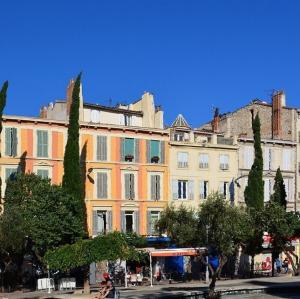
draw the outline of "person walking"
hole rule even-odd
[[[104,281],[101,285],[101,287],[99,291],[94,298],[95,299],[113,298],[115,298],[115,288],[108,272],[103,274]]]
[[[279,257],[277,259],[276,257],[275,264],[278,275],[279,274],[281,273],[282,263]]]

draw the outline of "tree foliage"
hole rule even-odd
[[[45,263],[52,269],[67,271],[72,269],[89,265],[93,262],[97,262],[105,260],[112,261],[116,261],[117,259],[126,260],[128,259],[133,260],[141,260],[143,257],[143,253],[135,248],[145,245],[145,240],[141,237],[132,234],[128,235],[118,232],[113,232],[105,235],[100,235],[93,239],[80,240],[72,245],[66,245],[47,252],[44,258]]]
[[[0,91],[0,134],[2,131],[2,121],[3,111],[5,107],[6,103],[7,92],[8,86],[8,81],[5,81]]]
[[[263,170],[263,158],[261,146],[260,122],[258,113],[254,119],[252,123],[252,127],[254,140],[254,151],[255,155],[254,158],[254,162],[249,173],[248,178],[248,184],[245,189],[244,194],[245,201],[248,207],[255,209],[262,209],[264,206],[264,193]]]
[[[271,201],[273,201],[277,203],[286,209],[287,202],[286,199],[287,194],[286,194],[284,182],[280,168],[278,168],[276,172],[275,181],[273,191],[274,189],[274,193],[271,196]]]
[[[74,201],[76,208],[77,213],[76,215],[81,222],[83,227],[85,227],[85,217],[86,213],[85,208],[82,179],[80,164],[79,141],[79,117],[80,97],[81,75],[80,73],[76,79],[73,90],[72,95],[72,101],[70,109],[68,132],[68,137],[66,146],[65,150],[64,161],[64,173],[62,183],[63,188],[65,188],[69,194],[73,195]]]
[[[47,249],[54,248],[60,245],[74,242],[83,236],[84,232],[81,224],[74,215],[77,212],[73,197],[65,191],[62,187],[50,184],[50,180],[43,179],[34,174],[22,174],[20,173],[8,180],[5,195],[4,212],[1,216],[0,221],[0,242],[6,251],[11,252],[21,252],[24,239],[27,235],[33,240],[35,248],[40,255],[43,255]]]

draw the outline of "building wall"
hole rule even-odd
[[[106,210],[112,212],[112,229],[121,231],[121,212],[127,210],[137,211],[139,222],[139,234],[147,235],[147,212],[152,211],[162,211],[168,201],[168,183],[169,179],[168,166],[169,156],[167,144],[168,140],[168,132],[161,130],[138,130],[127,128],[86,125],[81,125],[80,134],[80,146],[81,160],[85,168],[86,177],[85,186],[85,198],[87,210],[87,220],[89,233],[93,235],[93,210]],[[18,119],[11,117],[4,117],[3,128],[1,139],[1,174],[3,185],[3,196],[5,191],[5,176],[6,168],[18,168],[22,159],[25,161],[25,172],[35,172],[39,169],[48,169],[52,184],[61,184],[63,173],[63,162],[64,150],[67,139],[67,127],[65,123],[49,121],[33,118],[26,118]],[[138,163],[121,161],[120,138],[137,138],[139,143],[139,159]],[[165,143],[165,162],[156,164],[147,162],[147,140],[157,140]],[[6,128],[17,128],[17,152],[15,157],[7,156],[5,152],[5,136]],[[48,132],[48,158],[37,158],[37,130],[44,130]],[[136,195],[134,200],[124,200],[124,176],[125,172],[134,173]],[[150,181],[148,176],[152,173],[159,174],[161,178],[161,198],[156,201],[151,200],[149,196]],[[103,199],[97,199],[97,172],[107,172],[108,183],[107,198]],[[107,137],[107,161],[97,161],[96,155],[97,151],[96,144],[98,135]]]
[[[169,187],[170,185],[169,199],[170,203],[177,205],[183,204],[194,207],[197,207],[206,199],[200,198],[200,181],[208,181],[208,194],[215,192],[219,192],[221,182],[228,182],[229,184],[228,188],[232,191],[234,181],[237,177],[238,167],[237,146],[231,145],[212,144],[206,143],[186,142],[180,142],[170,141],[170,180]],[[175,180],[182,180],[193,181],[193,195],[192,199],[174,199],[173,188],[176,186],[173,186]],[[183,152],[188,154],[188,166],[185,168],[178,167],[178,154]],[[220,155],[228,155],[229,159],[229,166],[228,170],[220,170]],[[208,168],[203,169],[199,167],[200,158],[200,154],[208,154],[209,158],[208,163]],[[228,191],[227,195],[227,199],[236,201],[235,194],[231,199]]]

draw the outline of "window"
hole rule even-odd
[[[229,157],[230,156],[226,155],[223,154],[219,156],[220,168],[222,170],[228,170],[229,168]]]
[[[194,196],[193,193],[194,186],[193,181],[183,180],[173,180],[172,183],[172,187],[173,199],[188,199],[192,200]]]
[[[108,194],[107,189],[108,191],[107,182],[107,173],[103,172],[98,172],[97,175],[97,198],[102,199],[104,199],[108,197]]]
[[[223,198],[228,198],[229,194],[229,182],[220,182],[219,189],[219,193],[225,197]]]
[[[187,168],[188,166],[188,153],[184,152],[178,152],[177,154],[178,168]]]
[[[286,194],[286,201],[292,201],[292,191],[294,187],[293,184],[293,179],[285,178],[284,177],[284,182]]]
[[[290,149],[283,149],[282,154],[282,169],[285,170],[291,170],[291,163],[292,153]]]
[[[124,115],[124,125],[127,126],[131,126],[132,124],[132,116],[130,115]]]
[[[37,130],[37,157],[48,157],[48,132],[43,130]]]
[[[134,232],[138,233],[139,231],[138,227],[139,221],[139,212],[137,211],[122,211],[121,214],[121,219],[122,231],[128,233]]]
[[[174,141],[183,141],[184,139],[184,133],[182,132],[175,132],[173,136]]]
[[[17,136],[17,129],[15,128],[5,128],[5,155],[8,156],[17,156],[17,145],[18,141]]]
[[[125,173],[125,199],[128,200],[134,200],[135,198],[135,185],[134,178],[135,180],[134,174],[130,173]]]
[[[148,216],[147,214],[148,222],[148,227],[147,231],[148,235],[153,235],[158,233],[155,228],[155,226],[156,224],[159,219],[160,213],[159,211],[148,211]]]
[[[200,158],[199,167],[202,169],[207,169],[209,166],[209,155],[207,154],[200,154]]]
[[[271,184],[271,180],[269,179],[264,179],[264,202],[268,202],[270,200],[270,196],[272,191]]]
[[[94,210],[93,213],[93,235],[104,234],[108,232],[108,231],[112,231],[112,213],[111,211],[101,210]]]
[[[107,137],[105,136],[97,136],[97,144],[96,155],[97,155],[96,159],[99,161],[106,161],[107,159]]]
[[[160,200],[160,175],[151,175],[151,200]]]
[[[9,179],[14,179],[14,178],[16,175],[18,170],[16,169],[18,168],[5,168],[5,181],[7,181]]]
[[[138,162],[139,160],[139,139],[129,138],[121,138],[121,161],[130,162]]]
[[[43,179],[48,179],[49,177],[49,170],[47,169],[37,169],[36,174],[37,172],[37,175],[41,177]]]
[[[200,181],[200,199],[206,199],[208,195],[208,181]]]
[[[243,151],[244,155],[243,159],[244,161],[244,167],[247,169],[251,169],[252,166],[254,161],[254,147],[252,146],[245,146]]]
[[[147,163],[158,163],[162,164],[165,163],[165,143],[164,141],[154,140],[147,140],[146,144],[147,146]]]
[[[270,148],[264,148],[263,166],[263,169],[266,170],[271,170],[272,153],[272,149]]]

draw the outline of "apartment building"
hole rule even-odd
[[[168,201],[168,184],[169,180],[168,167],[168,144],[169,138],[168,131],[163,129],[163,112],[160,107],[154,105],[153,95],[149,93],[144,93],[141,98],[132,104],[113,107],[84,103],[81,92],[80,103],[80,145],[82,168],[86,175],[85,184],[85,199],[87,210],[87,222],[90,235],[94,236],[100,233],[116,230],[129,232],[133,231],[143,235],[151,235],[155,233],[154,224]],[[67,89],[67,96],[65,100],[60,100],[43,107],[40,112],[40,117],[33,117],[3,116],[3,125],[1,149],[3,154],[1,158],[1,174],[4,192],[6,179],[14,172],[19,171],[34,172],[44,178],[49,177],[52,183],[61,184],[63,173],[63,161],[65,145],[67,140],[67,125],[72,98],[71,96],[75,81],[71,81]]]
[[[263,157],[264,163],[263,168],[264,190],[264,202],[269,201],[270,197],[273,192],[274,180],[277,168],[280,167],[284,180],[287,196],[287,206],[288,210],[300,210],[299,203],[297,181],[298,177],[297,168],[297,125],[298,117],[297,110],[286,106],[285,94],[281,91],[273,93],[271,104],[260,100],[254,100],[247,105],[233,112],[227,113],[223,115],[216,114],[212,122],[203,126],[202,128],[211,128],[214,132],[223,134],[227,137],[238,136],[238,143],[239,147],[238,154],[238,176],[236,180],[238,202],[244,204],[244,190],[247,185],[248,175],[253,163],[254,155],[252,125],[252,120],[258,112],[261,123],[261,134]]]
[[[234,138],[226,138],[221,134],[217,134],[209,130],[196,130],[192,129],[182,115],[178,116],[169,129],[170,133],[170,187],[169,198],[170,202],[176,205],[184,204],[192,207],[196,207],[207,198],[210,193],[214,192],[218,192],[224,195],[227,200],[234,204],[236,200],[235,189],[235,182],[238,172],[238,147]]]

